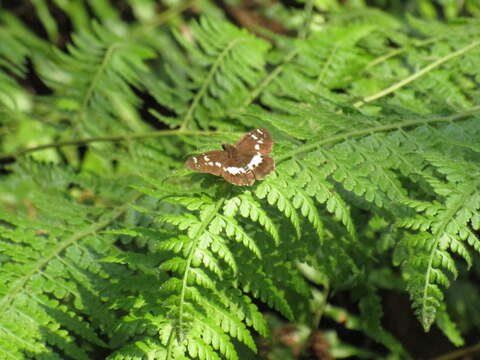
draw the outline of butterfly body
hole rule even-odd
[[[186,166],[195,172],[208,173],[218,176],[222,176],[227,181],[237,186],[252,185],[256,180],[260,180],[274,170],[275,166],[274,160],[268,154],[272,148],[272,140],[267,129],[255,129],[243,136],[235,145],[227,144],[222,144],[223,150],[215,150],[191,157],[186,162]]]

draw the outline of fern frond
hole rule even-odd
[[[448,288],[450,281],[443,271],[449,271],[456,279],[458,272],[455,263],[449,252],[455,253],[463,258],[470,267],[472,260],[464,242],[472,236],[472,243],[477,243],[478,239],[468,228],[470,221],[480,208],[480,198],[478,194],[479,185],[475,175],[465,178],[466,171],[462,176],[455,176],[464,164],[460,163],[447,162],[437,157],[428,156],[429,160],[436,165],[436,169],[445,175],[449,182],[444,182],[434,176],[426,179],[440,196],[445,197],[444,202],[431,205],[427,203],[410,201],[420,215],[399,222],[399,226],[422,232],[419,236],[411,235],[406,237],[402,245],[417,249],[417,254],[405,260],[405,266],[413,272],[412,278],[409,282],[409,289],[419,318],[426,329],[430,327],[435,318],[435,313],[443,301],[441,286]]]
[[[244,231],[244,230],[233,217],[222,216],[218,218],[222,223],[222,227],[224,228],[226,236],[232,238],[241,243],[250,250],[258,257],[261,258],[261,253],[253,238],[250,237],[248,233]]]
[[[248,278],[244,275],[239,277],[244,291],[251,293],[254,296],[260,299],[289,319],[293,319],[294,317],[293,312],[285,297],[280,289],[276,287],[272,280],[268,279],[260,272],[256,273],[250,273]]]
[[[160,14],[154,0],[126,0],[122,9],[110,0],[78,2],[36,0],[32,14],[52,40],[58,36],[57,26],[72,24],[74,34],[65,33],[61,45],[44,40],[7,9],[0,14],[0,137],[4,154],[0,154],[0,358],[89,359],[104,353],[110,359],[237,359],[257,351],[256,333],[266,336],[270,330],[262,313],[266,306],[292,323],[311,319],[311,301],[318,284],[333,292],[341,291],[359,301],[359,316],[349,315],[346,324],[383,345],[387,357],[406,357],[401,345],[382,326],[381,290],[409,291],[416,314],[427,331],[435,322],[454,344],[461,344],[464,328],[449,318],[449,286],[456,286],[474,266],[480,248],[479,113],[480,46],[478,20],[465,18],[448,24],[411,18],[408,23],[369,9],[317,13],[313,1],[291,10],[278,1],[261,16],[281,20],[282,34],[265,33],[266,40],[233,25],[211,2],[184,2]],[[221,141],[236,142],[242,133],[256,127],[267,127],[275,140],[271,154],[277,169],[251,187],[235,187],[206,173],[186,177],[183,163],[189,152],[219,149]],[[322,306],[330,312],[338,297],[332,296]],[[26,159],[27,155],[51,162],[46,164]],[[185,22],[193,13],[199,19]]]
[[[246,324],[253,327],[262,333],[266,333],[265,324],[259,317],[259,312],[248,297],[233,296],[232,292],[237,285],[231,282],[231,275],[240,273],[238,262],[245,259],[237,259],[231,247],[235,244],[259,257],[261,252],[255,240],[235,218],[229,206],[236,198],[215,199],[203,194],[196,196],[166,196],[165,190],[144,190],[146,192],[184,210],[174,215],[170,209],[170,213],[155,217],[164,224],[178,228],[183,234],[179,236],[166,231],[156,233],[163,237],[154,248],[158,251],[166,251],[159,268],[161,272],[171,274],[160,286],[160,292],[165,298],[163,309],[158,309],[159,314],[168,311],[171,325],[165,346],[168,354],[185,347],[181,354],[203,358],[218,358],[217,351],[227,358],[237,359],[238,355],[231,344],[230,337],[236,338],[256,352],[256,346]],[[277,289],[275,294],[261,297],[270,303],[284,298]],[[126,229],[121,232],[135,236],[141,231],[137,228],[132,230]],[[288,313],[289,305],[284,301],[277,306]],[[142,235],[149,237],[155,234],[143,231]],[[218,259],[214,254],[221,255]],[[271,284],[268,288],[275,289]],[[162,320],[162,327],[166,326]]]
[[[287,217],[289,218],[295,230],[297,237],[300,237],[301,233],[300,226],[300,219],[294,205],[290,199],[293,195],[288,193],[288,190],[285,184],[269,180],[261,183],[257,188],[255,193],[257,197],[261,199],[265,198],[270,205],[275,206]]]
[[[265,211],[249,192],[246,192],[239,196],[231,198],[226,202],[224,210],[226,216],[234,217],[237,213],[246,218],[249,218],[253,221],[257,222],[267,230],[277,245],[280,240],[279,233],[277,227]]]
[[[54,72],[43,74],[47,84],[56,91],[57,96],[61,98],[62,109],[66,111],[73,111],[74,118],[77,122],[76,126],[81,126],[82,132],[92,136],[104,135],[113,129],[118,133],[117,129],[128,130],[141,130],[146,128],[137,119],[119,124],[112,118],[118,114],[119,108],[115,109],[112,105],[120,104],[134,108],[138,105],[138,100],[130,86],[140,87],[142,74],[148,71],[144,61],[154,56],[153,50],[136,42],[132,39],[121,38],[100,25],[94,23],[91,30],[83,30],[73,36],[73,44],[68,45],[68,54],[60,51],[56,51],[58,62],[54,73],[61,73],[61,78],[53,76]],[[99,118],[103,121],[93,121]]]
[[[175,33],[177,41],[191,56],[191,64],[177,64],[167,68],[168,83],[149,83],[150,89],[159,102],[173,111],[177,114],[176,118],[161,118],[172,126],[180,125],[182,129],[198,127],[207,129],[213,118],[220,118],[227,114],[227,109],[231,110],[242,108],[252,88],[264,74],[265,54],[268,49],[268,43],[250,34],[244,30],[240,30],[225,22],[219,22],[203,17],[200,22],[190,24],[193,38],[191,42],[178,33]]]
[[[97,286],[105,286],[113,268],[103,268],[100,264],[100,256],[107,256],[113,249],[107,250],[109,242],[108,236],[98,236],[97,232],[107,226],[125,212],[128,207],[124,205],[109,213],[103,214],[103,218],[92,223],[88,217],[98,217],[99,209],[79,204],[63,197],[61,191],[49,189],[43,195],[37,194],[33,201],[35,208],[43,211],[37,219],[5,213],[0,214],[3,223],[0,229],[3,239],[0,243],[3,254],[17,260],[0,268],[4,282],[1,293],[2,324],[0,346],[9,357],[20,358],[19,351],[27,351],[39,357],[42,353],[55,354],[55,348],[75,359],[90,359],[91,355],[88,350],[78,345],[77,341],[105,348],[109,346],[102,340],[101,331],[112,334],[117,322],[106,306],[98,299],[99,293]]]

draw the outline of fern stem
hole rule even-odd
[[[305,39],[308,35],[310,30],[310,25],[312,21],[313,15],[313,0],[308,0],[306,5],[305,14],[305,22],[303,27],[299,34],[299,38],[301,39]]]
[[[242,112],[248,105],[252,103],[267,86],[283,71],[285,65],[291,61],[298,53],[298,49],[294,49],[285,56],[281,63],[260,82],[258,86],[252,91],[250,95],[245,101],[238,111],[238,112]]]
[[[324,288],[323,301],[315,312],[313,317],[313,321],[312,328],[314,329],[318,329],[327,304],[328,296],[329,298],[330,288],[330,284],[328,280],[326,280],[324,286]]]
[[[384,132],[397,129],[402,129],[410,127],[440,122],[450,122],[462,119],[476,113],[480,112],[480,106],[476,106],[464,112],[444,117],[435,117],[428,119],[423,119],[413,120],[390,124],[382,125],[354,131],[331,137],[305,144],[276,158],[277,163],[305,152],[307,152],[326,144],[337,143],[344,140],[355,138],[376,133]]]
[[[113,43],[107,50],[100,66],[96,72],[93,78],[91,83],[86,92],[84,99],[83,98],[81,109],[79,113],[83,115],[85,114],[84,110],[87,106],[92,96],[94,90],[97,86],[97,84],[101,75],[105,70],[106,67],[109,62],[112,55],[116,47],[121,45],[118,43]]]
[[[8,153],[0,155],[0,160],[6,160],[19,157],[31,153],[52,148],[57,148],[65,146],[75,146],[98,142],[111,142],[128,141],[140,139],[167,136],[173,136],[190,135],[195,136],[228,135],[237,134],[230,132],[207,131],[195,130],[182,131],[178,130],[164,130],[160,131],[143,133],[139,133],[130,135],[120,135],[96,137],[87,138],[75,140],[71,140],[42,145],[20,150],[15,152]]]
[[[319,86],[322,82],[326,73],[326,72],[329,68],[331,63],[332,63],[334,56],[336,53],[338,48],[340,47],[341,43],[339,40],[338,42],[336,42],[332,50],[331,50],[327,60],[324,63],[321,71],[314,84],[314,89],[317,90]]]
[[[238,112],[242,112],[248,105],[252,103],[267,86],[283,71],[285,65],[291,61],[298,53],[298,49],[294,49],[288,53],[277,67],[265,77],[263,81],[259,83],[258,87],[253,90],[250,95],[245,101],[238,111]],[[306,18],[303,29],[299,34],[299,39],[305,39],[308,35],[310,26],[313,16],[313,8],[314,4],[313,0],[308,0],[305,12]]]
[[[222,206],[225,200],[224,196],[208,214],[201,224],[201,225],[193,236],[194,240],[190,249],[187,259],[186,263],[185,272],[182,281],[182,288],[179,303],[178,320],[174,326],[173,324],[167,343],[167,351],[166,360],[170,360],[171,354],[172,354],[174,334],[176,328],[182,329],[183,325],[183,316],[186,292],[188,284],[188,277],[192,262],[194,254],[197,248],[202,234],[218,212]]]
[[[366,97],[362,100],[358,102],[353,105],[355,107],[360,107],[369,102],[376,100],[389,94],[410,83],[437,67],[450,60],[454,58],[462,55],[476,47],[480,45],[480,41],[476,41],[450,54],[439,59],[415,73],[408,77],[373,95]]]
[[[473,355],[477,353],[480,353],[480,343],[475,345],[463,348],[463,349],[456,350],[448,354],[433,358],[432,360],[451,360],[458,359],[463,358],[461,359],[469,358],[469,355]]]
[[[11,301],[22,289],[31,277],[47,265],[50,261],[56,257],[69,246],[77,242],[85,237],[95,233],[104,228],[121,216],[129,208],[131,204],[139,199],[144,194],[137,193],[127,202],[111,212],[110,214],[105,216],[104,219],[92,224],[82,231],[75,232],[74,234],[58,244],[51,252],[48,256],[43,257],[32,266],[30,271],[13,283],[13,285],[6,292],[8,295],[3,298],[0,303],[0,314],[1,314],[8,310]]]
[[[413,43],[391,51],[383,55],[376,58],[366,65],[363,71],[365,71],[377,65],[382,63],[391,58],[408,50],[413,47],[422,47],[438,41],[444,39],[444,37],[439,37],[431,38]]]
[[[154,19],[145,24],[134,31],[133,36],[139,37],[146,33],[150,33],[154,28],[163,24],[172,18],[177,16],[184,11],[190,8],[195,4],[196,0],[190,0],[182,3],[176,6],[170,8],[161,13]]]
[[[180,127],[180,130],[183,131],[187,128],[189,121],[193,118],[193,113],[200,101],[207,91],[208,87],[212,81],[215,74],[222,63],[224,59],[232,48],[243,39],[238,38],[231,41],[225,49],[221,53],[216,60],[203,84],[201,88],[197,93],[192,102],[186,114]]]

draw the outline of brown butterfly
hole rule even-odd
[[[220,150],[209,151],[196,156],[190,157],[186,162],[187,168],[200,173],[207,173],[222,177],[231,184],[239,186],[252,185],[257,180],[262,180],[267,175],[274,170],[275,166],[274,160],[268,154],[272,151],[273,142],[271,136],[266,128],[252,130],[245,135],[234,145],[226,143],[222,145],[224,151]]]

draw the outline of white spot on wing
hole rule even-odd
[[[236,167],[228,167],[224,170],[233,175],[242,174],[240,173],[245,173],[245,169],[244,168]]]
[[[257,142],[257,144],[255,144],[255,150],[260,150],[260,146]]]
[[[261,134],[263,134],[263,131],[261,129],[257,129],[256,131]]]
[[[259,138],[253,134],[251,134],[251,137],[255,140],[257,140]]]
[[[259,140],[258,141],[259,144],[263,144],[265,142],[261,139]]]
[[[217,167],[221,167],[221,163],[219,162],[215,162],[215,164]]]
[[[210,158],[208,156],[204,155],[203,157],[205,161],[210,161]]]
[[[251,170],[255,167],[259,165],[263,162],[263,158],[261,154],[257,152],[256,155],[253,156],[249,163],[246,167],[247,169]]]
[[[208,162],[209,167],[210,166],[213,166],[215,164],[212,162]]]
[[[195,165],[196,163],[197,165],[198,161],[196,157],[192,157],[192,159]]]

